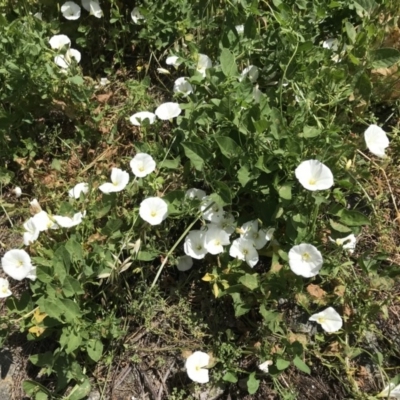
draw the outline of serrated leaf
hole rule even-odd
[[[299,370],[308,374],[312,373],[311,372],[310,368],[308,366],[300,357],[296,356],[293,360],[293,363]]]
[[[225,76],[229,77],[237,75],[237,68],[235,58],[234,56],[228,49],[224,48],[221,53],[220,60],[222,72],[223,72]]]

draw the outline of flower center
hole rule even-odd
[[[8,290],[8,288],[4,286],[3,285],[1,292],[2,290],[2,293],[6,294]]]
[[[142,163],[138,168],[139,171],[142,172],[144,171],[144,167]]]
[[[303,253],[302,256],[302,260],[306,262],[307,262],[309,261],[311,257],[309,253],[305,252],[307,253]]]
[[[157,214],[158,213],[154,210],[153,209],[150,213],[151,217],[155,217]]]
[[[216,246],[220,246],[221,244],[221,243],[220,239],[216,239],[215,241],[214,239],[214,245]]]
[[[196,371],[200,371],[201,369],[202,368],[198,365],[196,365],[195,368]]]
[[[17,265],[17,269],[18,268],[23,266],[23,261],[21,260],[20,259],[17,263],[16,267]]]
[[[308,180],[310,181],[308,182],[310,186],[311,185],[315,185],[316,184],[316,180],[312,178]]]
[[[242,251],[243,255],[247,256],[246,255],[248,254],[248,250],[247,249],[243,249]]]
[[[318,323],[321,324],[325,323],[326,322],[326,318],[324,317],[318,317],[317,320]]]
[[[202,250],[203,246],[200,244],[198,244],[196,248],[198,251]]]

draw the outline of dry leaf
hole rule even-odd
[[[308,343],[307,336],[304,334],[299,333],[299,334],[291,332],[289,334],[289,338],[288,338],[290,343],[294,343],[296,341],[300,342],[302,345],[306,346]]]
[[[326,294],[326,293],[319,285],[311,284],[307,286],[307,291],[309,294],[317,299],[322,299]]]
[[[37,336],[37,337],[41,336],[41,335],[45,330],[45,328],[37,326],[32,326],[34,327],[29,328],[29,332]]]
[[[337,296],[342,297],[343,297],[345,293],[345,289],[346,289],[344,285],[339,285],[335,287],[334,292]]]

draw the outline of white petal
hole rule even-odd
[[[68,1],[61,6],[61,11],[64,17],[69,20],[75,20],[79,19],[81,13],[81,9],[79,5],[72,1]]]
[[[70,47],[71,41],[66,35],[62,34],[59,35],[55,35],[50,38],[49,43],[52,49],[56,49],[56,50],[60,49],[64,46]]]
[[[343,320],[333,307],[328,307],[328,308],[319,313],[313,315],[308,319],[311,321],[315,321],[320,324],[325,331],[330,333],[339,331],[343,324]]]
[[[138,7],[136,7],[132,10],[131,15],[132,21],[136,24],[141,23],[138,21],[143,20],[144,23],[146,21],[144,16],[140,13],[140,11]]]
[[[81,193],[86,194],[88,193],[89,189],[88,183],[82,182],[75,185],[74,188],[70,189],[68,193],[71,198],[79,199]]]
[[[205,247],[205,232],[198,230],[193,230],[188,233],[185,239],[184,244],[184,248],[185,254],[193,258],[198,259],[203,259],[205,255],[206,255],[208,251]]]
[[[130,166],[134,175],[137,177],[144,177],[148,175],[154,171],[156,167],[156,164],[153,158],[149,155],[145,153],[139,153],[134,156],[130,162]]]
[[[31,259],[29,255],[26,251],[17,249],[13,249],[5,253],[1,261],[1,265],[5,273],[11,277],[16,280],[21,280],[28,277],[34,267],[31,262]]]
[[[161,104],[156,110],[155,113],[158,118],[162,120],[168,120],[176,117],[180,115],[182,111],[178,103],[170,102],[169,102]]]
[[[385,150],[389,145],[389,140],[384,130],[376,125],[373,124],[368,127],[364,133],[364,137],[368,148],[370,152],[379,157],[385,157]]]
[[[334,180],[333,175],[330,169],[325,165],[317,160],[308,160],[303,162],[296,168],[295,173],[296,177],[299,181],[303,187],[311,191],[321,190],[325,190],[330,188],[334,184]]]
[[[187,81],[185,77],[180,77],[174,82],[173,91],[176,93],[180,93],[186,96],[192,93],[193,92],[193,88],[191,84]]]
[[[205,196],[206,198],[206,192],[200,189],[195,188],[191,188],[186,191],[185,196],[189,198],[189,199],[193,199],[202,200]]]
[[[321,254],[317,248],[310,244],[301,243],[303,244],[292,247],[288,254],[289,258],[289,263],[291,270],[296,274],[308,278],[312,277],[317,275],[323,264],[323,259]]]
[[[139,210],[139,214],[141,218],[147,222],[152,225],[157,225],[167,218],[168,214],[168,204],[162,199],[158,197],[149,197],[141,202]]]
[[[150,124],[154,123],[156,119],[156,115],[153,113],[145,111],[144,111],[133,114],[130,118],[130,122],[134,125],[137,126],[141,126],[142,124],[146,122]]]
[[[208,354],[200,351],[196,351],[187,358],[185,365],[189,378],[195,382],[202,383],[207,383],[209,380],[208,369],[203,368],[208,366],[210,358]]]

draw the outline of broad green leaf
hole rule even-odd
[[[248,391],[249,394],[253,394],[256,393],[259,387],[260,382],[256,377],[256,373],[254,372],[252,372],[249,376],[247,383],[247,387]]]
[[[183,146],[185,154],[189,158],[196,170],[202,171],[206,162],[212,160],[212,155],[208,149],[203,145],[198,143],[190,142],[184,142],[180,144]]]
[[[63,291],[66,297],[71,297],[75,295],[80,295],[85,293],[81,286],[81,285],[78,280],[77,280],[71,276],[66,276],[63,283]]]
[[[240,283],[249,289],[252,290],[256,289],[259,285],[258,278],[258,274],[247,274],[246,272],[246,274],[240,277],[239,280]]]
[[[54,361],[54,359],[53,355],[50,351],[46,351],[48,352],[32,355],[28,358],[32,363],[33,364],[39,367],[45,367],[52,366]]]
[[[180,157],[177,157],[173,159],[166,159],[161,162],[158,166],[159,169],[165,168],[166,169],[178,169],[181,163],[181,161]]]
[[[311,371],[307,364],[298,356],[296,356],[293,360],[293,364],[300,370],[310,375]]]
[[[84,381],[74,386],[74,387],[66,399],[67,400],[80,400],[86,398],[89,394],[91,390],[91,385],[88,379],[86,378],[85,377]]]
[[[281,358],[278,358],[275,365],[278,370],[283,370],[289,367],[290,363],[290,362]]]
[[[378,6],[378,4],[374,1],[376,0],[355,0],[354,3],[357,13],[361,18],[363,18],[367,16],[370,16]]]
[[[254,176],[252,175],[248,165],[244,165],[238,170],[237,175],[238,180],[242,187],[245,187],[250,180],[254,179]]]
[[[343,233],[347,233],[351,232],[351,229],[346,226],[336,222],[331,219],[329,221],[331,228],[339,232]]]
[[[370,80],[367,74],[363,72],[359,77],[357,81],[356,86],[357,89],[361,95],[365,100],[368,100],[371,94],[372,90],[372,85]]]
[[[338,214],[342,223],[348,226],[355,226],[370,225],[370,221],[369,220],[365,215],[360,212],[351,210],[343,209],[338,213]]]
[[[224,48],[221,53],[220,60],[222,72],[223,72],[225,76],[229,77],[237,75],[237,68],[235,58],[234,56],[228,49]]]
[[[113,219],[111,219],[107,221],[106,225],[103,227],[102,232],[103,235],[110,236],[122,226],[123,222],[121,219],[117,218]]]
[[[238,156],[242,153],[241,148],[234,140],[229,137],[225,136],[216,136],[215,139],[220,149],[221,153],[225,156],[230,159],[238,157]]]
[[[348,21],[345,22],[345,27],[347,35],[351,43],[354,44],[356,40],[356,31],[353,25]]]
[[[31,396],[41,392],[42,393],[46,394],[47,396],[51,396],[51,395],[47,388],[40,384],[40,383],[30,380],[25,380],[23,383],[23,389],[25,393]]]
[[[68,78],[68,81],[79,86],[83,85],[84,81],[82,77],[78,75]]]
[[[158,257],[159,253],[152,251],[139,251],[137,255],[137,259],[141,261],[151,261]]]
[[[103,353],[103,345],[101,341],[96,339],[92,339],[88,341],[87,346],[87,352],[89,356],[93,361],[97,362],[101,357]]]
[[[280,197],[286,200],[291,200],[292,198],[291,183],[286,183],[280,187],[278,191],[279,197]]]
[[[223,203],[223,204],[220,205],[230,205],[232,202],[232,197],[230,188],[225,183],[216,181],[218,182],[214,182],[215,191],[218,196],[219,196]],[[217,203],[219,203],[218,200]]]
[[[240,293],[235,292],[230,294],[233,300],[233,304],[236,318],[237,317],[242,316],[251,310],[251,307],[244,302],[241,297]]]
[[[65,247],[70,255],[71,259],[74,261],[83,261],[84,259],[82,245],[78,242],[76,241],[74,237],[71,237],[66,244]]]
[[[236,374],[233,372],[227,371],[229,372],[226,372],[222,379],[227,382],[236,383],[237,383],[238,379]]]
[[[372,68],[388,68],[392,66],[400,61],[400,51],[396,49],[392,48],[381,48],[371,52],[372,60]]]
[[[320,135],[321,131],[319,128],[311,126],[305,125],[303,129],[303,137],[306,138],[312,138],[316,137]]]

